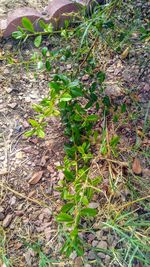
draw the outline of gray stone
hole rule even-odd
[[[5,217],[5,216],[1,211],[0,213],[0,221],[2,221]]]
[[[8,94],[12,92],[14,90],[11,88],[6,88],[6,91]]]
[[[107,249],[108,245],[107,242],[104,241],[100,241],[97,246],[97,248],[103,249]]]
[[[106,266],[110,266],[109,265],[111,258],[109,255],[105,255],[105,262]]]
[[[92,203],[89,203],[88,207],[91,208],[98,208],[99,207],[99,203],[94,202],[90,202]]]
[[[94,260],[96,257],[95,253],[92,251],[91,250],[88,254],[88,256],[87,256],[89,260]]]
[[[98,245],[98,241],[94,240],[93,239],[92,246],[95,247]]]
[[[104,259],[105,259],[106,255],[104,253],[100,252],[97,254],[99,258]]]
[[[12,108],[13,110],[17,105],[17,103],[10,103],[9,105],[8,103],[8,107]]]
[[[101,240],[103,235],[103,231],[101,230],[100,230],[96,232],[96,236],[98,240]]]

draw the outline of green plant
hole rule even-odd
[[[28,119],[32,129],[26,133],[27,138],[35,134],[42,139],[46,136],[44,130],[47,124],[47,118],[51,116],[60,116],[66,137],[66,142],[64,146],[65,155],[64,160],[64,164],[57,169],[63,170],[65,179],[58,183],[57,190],[60,191],[64,204],[56,218],[57,222],[62,225],[62,231],[65,241],[62,251],[68,256],[75,250],[78,255],[83,255],[85,246],[84,242],[80,237],[79,233],[83,231],[82,225],[86,220],[91,221],[98,213],[97,209],[89,208],[89,205],[95,192],[101,193],[106,197],[110,218],[112,213],[117,214],[117,209],[111,209],[115,201],[115,191],[117,187],[117,183],[124,183],[124,179],[120,182],[120,177],[122,173],[122,168],[115,182],[111,170],[111,158],[115,157],[114,163],[117,164],[117,159],[119,156],[119,150],[120,138],[117,133],[109,134],[107,124],[111,118],[116,125],[123,113],[126,113],[126,103],[121,104],[118,110],[113,105],[110,98],[106,95],[103,84],[105,81],[105,73],[99,69],[95,74],[94,70],[99,63],[93,51],[100,39],[114,50],[120,53],[126,45],[131,45],[131,37],[135,30],[139,30],[139,22],[128,25],[132,18],[132,7],[129,11],[128,22],[125,21],[122,13],[121,4],[123,3],[123,7],[127,8],[127,4],[120,1],[113,1],[104,8],[98,8],[91,18],[82,18],[82,23],[76,29],[72,30],[67,29],[59,31],[62,39],[69,41],[76,37],[80,39],[80,45],[76,48],[67,45],[66,47],[56,51],[49,51],[47,47],[43,47],[40,54],[34,54],[32,60],[36,63],[38,70],[46,71],[50,73],[52,81],[49,84],[50,91],[48,97],[43,99],[40,104],[33,105],[33,109],[37,114],[34,119]],[[128,213],[125,215],[120,215],[114,222],[114,219],[109,220],[105,217],[103,224],[113,230],[120,238],[120,243],[128,241],[129,249],[120,251],[111,251],[109,255],[113,256],[121,267],[125,263],[124,256],[130,267],[135,259],[140,262],[147,263],[147,242],[144,247],[146,254],[145,259],[143,256],[142,246],[137,237],[137,230],[133,227],[136,219],[135,218],[131,221],[126,218],[132,214]],[[103,160],[109,161],[109,184],[106,186],[109,193],[107,198],[104,188],[102,175],[97,175],[93,178],[90,174],[90,165],[95,156],[91,136],[94,137],[94,145],[100,135],[94,126],[102,119],[103,123],[99,153]],[[32,24],[25,18],[22,22],[24,29],[20,28],[18,32],[12,35],[17,39],[21,39],[25,41],[30,37],[34,37],[34,43],[35,47],[39,47],[42,43],[42,35],[51,35],[56,32],[52,30],[52,26],[43,24],[44,33],[35,32]],[[64,62],[71,58],[71,62],[76,63],[78,67],[75,72],[67,74],[61,74],[58,66],[55,74],[51,74],[54,62]],[[88,85],[81,82],[81,78],[84,74],[88,74],[90,81]],[[48,262],[42,252],[39,254],[42,262]],[[130,237],[130,229],[136,231]],[[147,228],[146,218],[143,223]],[[133,113],[132,119],[138,115]],[[147,122],[147,113],[144,121]],[[113,10],[118,10],[114,15]]]
[[[64,159],[64,165],[60,167],[64,173],[65,179],[59,183],[57,190],[59,190],[63,199],[66,203],[62,208],[60,213],[56,218],[59,223],[64,223],[64,226],[70,237],[66,242],[62,250],[69,256],[72,251],[75,249],[78,255],[83,255],[83,250],[82,243],[78,236],[80,226],[80,222],[86,218],[94,217],[97,213],[96,209],[89,208],[88,205],[91,200],[96,187],[101,181],[101,177],[90,178],[89,174],[89,163],[93,156],[91,151],[90,136],[95,134],[93,127],[99,118],[97,114],[88,114],[88,110],[96,105],[97,101],[96,93],[86,89],[79,80],[72,80],[66,76],[62,75],[56,74],[53,79],[49,84],[50,88],[50,97],[43,99],[40,105],[34,105],[33,108],[37,113],[36,120],[28,120],[32,126],[32,129],[26,133],[26,137],[35,134],[40,137],[44,137],[44,132],[43,128],[45,125],[44,119],[47,117],[61,114],[61,119],[64,126],[64,132],[68,139],[68,142],[66,143],[64,148],[66,155]],[[82,104],[84,100],[88,104]]]
[[[7,259],[6,250],[6,236],[4,231],[1,227],[0,230],[0,264],[1,266],[12,267],[12,265],[8,258]]]

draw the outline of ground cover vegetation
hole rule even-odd
[[[24,134],[29,138],[34,135],[45,139],[45,130],[49,122],[49,117],[60,116],[65,138],[64,149],[64,161],[62,166],[58,166],[58,170],[63,171],[64,179],[60,180],[55,188],[60,192],[62,203],[59,213],[55,214],[55,218],[58,224],[58,236],[64,241],[60,252],[67,257],[75,253],[79,261],[77,266],[149,266],[150,262],[149,240],[149,203],[148,172],[144,174],[149,162],[148,134],[149,124],[149,103],[146,103],[146,107],[139,103],[136,93],[136,89],[120,82],[121,91],[117,96],[107,93],[109,88],[115,86],[110,84],[104,66],[107,62],[106,53],[117,56],[123,63],[130,58],[130,51],[135,52],[137,43],[141,45],[139,49],[148,50],[149,32],[149,21],[141,12],[133,1],[120,1],[115,0],[104,6],[98,6],[90,17],[83,11],[70,26],[66,20],[65,28],[59,31],[54,31],[51,24],[47,25],[42,21],[40,22],[43,32],[35,32],[33,24],[25,17],[22,21],[22,26],[11,35],[23,46],[32,41],[37,50],[28,60],[19,61],[19,64],[25,66],[28,71],[35,69],[37,80],[39,72],[48,72],[50,77],[49,85],[49,94],[38,104],[33,104],[34,116],[28,120],[32,128]],[[113,246],[107,246],[102,242],[102,246],[92,246],[85,240],[88,234],[96,235],[95,229],[102,231],[108,236],[114,236],[117,243]],[[35,250],[39,259],[39,266],[49,266],[57,264],[44,254],[38,244],[25,244]],[[43,44],[46,38],[52,39],[55,34],[63,46],[58,50],[52,50]],[[2,231],[1,246],[1,252],[5,266],[10,266],[5,253],[5,233]],[[59,62],[68,62],[68,70],[62,72],[59,66]],[[85,256],[88,249],[96,256],[88,262]],[[109,257],[109,263],[104,262],[98,258],[97,253]],[[8,57],[9,64],[14,64],[13,58]],[[144,70],[148,67],[145,59],[144,63]],[[102,47],[103,56],[99,53]],[[72,63],[73,69],[69,70]],[[145,166],[143,169],[141,162]]]

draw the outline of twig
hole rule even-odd
[[[5,189],[10,191],[16,195],[27,200],[28,201],[32,202],[39,205],[40,206],[42,206],[48,208],[50,207],[46,204],[42,202],[37,200],[24,195],[25,194],[20,193],[17,191],[8,186],[3,184],[4,183],[0,183],[0,187],[6,188]]]
[[[85,63],[90,55],[92,50],[96,44],[99,38],[99,36],[97,36],[90,48],[85,58],[82,63],[81,63],[79,67],[79,72],[81,68]]]

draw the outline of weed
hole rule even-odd
[[[32,24],[26,17],[22,21],[22,27],[19,27],[17,32],[13,33],[13,37],[17,39],[26,41],[30,37],[34,37],[34,45],[38,48],[42,42],[43,35],[48,35],[52,36],[55,33],[59,33],[62,39],[69,41],[76,37],[80,38],[80,44],[75,50],[69,46],[58,51],[49,51],[48,47],[43,47],[40,54],[34,54],[31,61],[35,62],[38,70],[45,71],[50,73],[53,67],[54,61],[64,62],[69,59],[77,65],[76,71],[71,73],[60,73],[59,67],[52,76],[49,85],[50,91],[48,96],[42,100],[40,104],[34,104],[33,108],[36,113],[35,118],[29,119],[31,129],[26,134],[27,137],[36,135],[41,138],[45,137],[45,128],[47,124],[47,118],[51,116],[60,116],[64,129],[64,134],[67,140],[64,146],[65,155],[63,165],[57,168],[63,170],[65,179],[58,183],[57,190],[60,191],[64,204],[56,218],[57,222],[61,225],[61,233],[65,239],[61,252],[69,256],[75,250],[78,256],[84,255],[85,242],[80,236],[80,232],[84,232],[83,223],[91,224],[93,218],[97,219],[100,213],[101,213],[104,220],[99,219],[102,229],[107,227],[108,232],[111,231],[118,239],[116,246],[106,251],[97,249],[94,250],[104,252],[111,256],[112,260],[111,264],[119,264],[119,266],[133,266],[138,263],[148,267],[149,263],[149,250],[148,246],[149,240],[147,233],[149,228],[148,217],[149,213],[145,214],[145,208],[142,208],[142,214],[135,208],[135,212],[131,209],[139,202],[146,203],[146,200],[149,196],[138,199],[139,193],[133,181],[133,174],[131,171],[126,178],[127,170],[122,169],[128,165],[119,161],[119,156],[123,158],[120,148],[121,139],[114,127],[119,128],[118,123],[122,124],[129,121],[136,122],[139,115],[140,106],[135,103],[138,108],[129,114],[126,103],[121,103],[119,107],[113,104],[111,100],[105,93],[105,89],[104,85],[106,74],[100,70],[94,72],[98,63],[94,51],[100,39],[106,44],[107,43],[115,53],[119,53],[123,61],[127,57],[132,43],[132,36],[134,32],[139,31],[140,26],[138,13],[133,13],[133,7],[123,1],[114,1],[102,8],[97,9],[91,18],[80,18],[84,21],[77,28],[72,30],[67,28],[56,32],[52,30],[52,25],[40,22],[44,32],[35,32]],[[103,172],[107,173],[108,182],[106,185],[101,169],[99,175],[95,175],[91,176],[90,168],[93,160],[97,160],[102,161],[105,168]],[[117,193],[122,191],[127,185],[131,190],[129,197],[134,199],[128,202],[128,196],[126,196],[126,204],[120,206],[121,196],[118,200]],[[89,204],[96,192],[100,194],[101,200],[100,211],[94,208],[90,208]],[[39,266],[45,266],[51,262],[38,247]],[[93,144],[90,136],[94,137],[94,145],[98,144],[96,140],[100,137],[100,146],[98,150],[98,157],[93,151]],[[144,134],[147,129],[149,106],[144,119]],[[93,82],[88,85],[81,81],[84,74],[88,75],[88,79]],[[101,134],[95,129],[100,120],[103,122]],[[147,30],[142,28],[142,31],[147,40]],[[138,151],[140,145],[136,145],[134,150]],[[125,9],[128,15],[125,21]],[[111,125],[113,129],[107,127]],[[147,153],[146,150],[141,153]],[[140,184],[140,178],[137,183]]]

